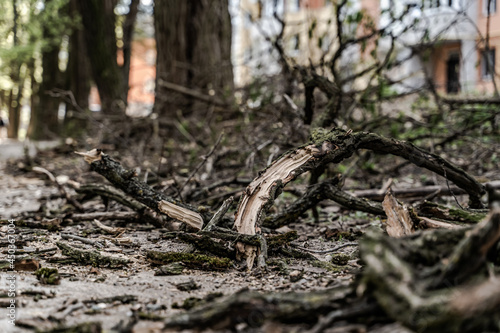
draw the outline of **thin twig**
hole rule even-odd
[[[349,246],[355,246],[359,244],[355,242],[349,242],[336,246],[336,247],[324,250],[316,250],[305,248],[297,245],[293,245],[298,249],[304,251],[306,251],[312,253],[322,254],[327,253],[334,252],[342,248]]]
[[[79,211],[83,212],[84,210],[83,206],[77,201],[68,194],[62,185],[58,182],[56,178],[51,172],[46,169],[41,167],[36,166],[32,168],[33,171],[47,175],[51,181],[55,183],[59,191],[63,197]]]
[[[183,192],[182,191],[187,184],[194,176],[199,170],[206,162],[211,155],[215,152],[215,150],[218,146],[224,134],[225,133],[221,133],[218,138],[216,142],[209,153],[206,155],[202,157],[202,161],[201,162],[189,176],[182,186],[180,187],[179,192]]]
[[[105,243],[104,245],[100,240],[94,240],[78,236],[70,234],[61,234],[61,238],[66,239],[70,239],[79,241],[83,243],[89,244],[95,246],[99,248],[101,248],[105,247]]]

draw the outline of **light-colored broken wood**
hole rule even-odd
[[[319,149],[313,145],[309,145],[296,151],[295,153],[286,155],[272,163],[261,176],[252,181],[246,189],[244,194],[239,204],[235,218],[235,227],[238,232],[243,234],[254,235],[259,221],[265,212],[267,205],[274,200],[277,190],[279,191],[282,187],[296,177],[295,170],[303,165],[313,158],[315,154],[319,153]],[[251,270],[255,258],[258,254],[257,247],[241,243],[236,243],[237,254],[237,258],[245,258],[247,263],[247,268]]]
[[[457,224],[449,223],[419,216],[419,227],[435,229],[439,228],[452,229],[457,229],[465,227]]]
[[[92,150],[85,152],[77,152],[75,151],[76,154],[83,156],[85,161],[90,164],[96,161],[97,161],[101,160],[102,150],[100,149],[92,149]]]
[[[386,193],[384,200],[382,204],[384,210],[387,216],[386,225],[386,230],[388,234],[392,237],[400,237],[414,233],[415,229],[407,208],[406,206],[399,204],[393,195],[390,189]]]
[[[203,224],[203,219],[200,214],[193,211],[176,205],[165,200],[161,200],[158,204],[158,207],[160,211],[166,214],[170,217],[185,223],[194,228],[201,231]]]
[[[94,225],[107,233],[116,235],[125,232],[126,228],[114,227],[107,226],[101,223],[99,220],[95,219],[94,218],[93,223]]]

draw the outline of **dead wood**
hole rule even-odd
[[[455,106],[460,105],[472,105],[476,104],[487,105],[499,105],[500,103],[500,99],[498,98],[473,98],[469,97],[467,98],[446,98],[442,99],[443,102],[447,104]]]
[[[115,186],[145,205],[154,210],[185,223],[196,230],[200,230],[203,226],[205,220],[199,212],[195,208],[188,205],[172,199],[161,193],[156,191],[146,184],[138,179],[134,170],[127,170],[122,167],[120,163],[114,160],[100,150],[95,149],[85,153],[80,153],[90,165],[92,170],[97,172],[103,176]],[[210,219],[206,215],[205,219]]]
[[[65,220],[69,220],[77,222],[78,221],[91,221],[95,219],[102,220],[113,220],[132,221],[136,221],[140,219],[140,214],[133,212],[121,212],[96,212],[76,214],[70,214],[65,217]]]
[[[169,82],[159,79],[158,84],[167,89],[192,97],[201,101],[221,107],[226,108],[229,106],[229,103],[223,101],[213,96],[203,94],[195,90],[191,89]]]
[[[439,287],[445,285],[455,285],[472,275],[477,269],[483,265],[490,251],[496,251],[493,247],[497,244],[500,239],[500,209],[495,209],[480,223],[470,231],[466,235],[454,250],[449,259],[443,267],[440,275],[433,280],[431,287]]]
[[[386,226],[386,231],[390,237],[400,237],[404,236],[409,235],[415,232],[415,228],[409,212],[407,207],[397,202],[393,195],[389,189],[386,194],[385,198],[382,204],[387,217],[385,222]]]
[[[475,224],[479,222],[485,218],[487,214],[487,210],[467,210],[457,209],[436,204],[428,201],[424,201],[423,203],[419,204],[416,208],[418,211],[419,216],[436,218],[444,220],[460,222],[465,223]]]
[[[469,194],[469,203],[472,208],[479,208],[484,207],[480,199],[485,192],[485,187],[466,172],[437,155],[425,151],[409,143],[393,139],[388,139],[372,133],[346,131],[336,128],[330,131],[319,129],[313,132],[310,143],[288,152],[275,161],[256,178],[247,187],[239,203],[235,216],[235,228],[239,233],[252,235],[259,232],[259,226],[266,212],[280,193],[285,185],[304,172],[313,170],[328,163],[338,163],[349,157],[358,149],[370,149],[378,153],[391,154],[403,157],[418,166],[426,168],[452,181]],[[252,267],[253,261],[259,252],[256,248],[242,243],[237,243],[237,249],[241,256],[246,259],[248,267]]]
[[[147,257],[149,261],[156,265],[163,265],[177,262],[181,262],[186,267],[195,269],[218,270],[223,270],[232,267],[232,261],[227,258],[223,258],[195,253],[164,252],[156,251],[147,251]]]
[[[157,227],[163,227],[164,225],[163,219],[153,210],[146,205],[130,197],[122,191],[114,187],[104,184],[87,184],[79,187],[76,191],[83,194],[88,198],[97,195],[117,202],[136,211],[144,222],[149,223]],[[67,218],[72,218],[74,214]],[[86,214],[92,214],[91,212]]]
[[[429,186],[410,188],[398,188],[392,187],[392,191],[395,196],[399,198],[421,198],[425,196],[432,195],[439,196],[458,195],[462,195],[468,193],[464,190],[456,186],[444,186],[432,185],[434,186]],[[386,192],[379,189],[369,189],[365,190],[358,190],[352,191],[352,195],[356,197],[361,197],[377,201],[383,201]]]
[[[122,267],[128,264],[129,260],[124,258],[105,256],[96,251],[88,251],[74,248],[66,244],[61,242],[57,242],[56,244],[61,250],[63,255],[70,257],[74,262],[76,262],[87,265],[91,265],[95,267],[108,267],[115,268]]]
[[[42,168],[43,167],[34,166],[32,169],[33,171],[47,175],[51,181],[55,183],[60,193],[67,201],[69,203],[75,207],[78,211],[83,212],[84,210],[83,206],[74,198],[68,194],[64,187],[62,185],[52,173],[46,169]]]
[[[301,322],[310,323],[315,321],[319,315],[328,313],[331,309],[336,308],[341,304],[346,304],[353,294],[353,289],[349,287],[341,287],[326,291],[317,291],[303,294],[293,293],[261,293],[247,290],[243,290],[219,302],[211,303],[191,311],[168,319],[165,323],[165,328],[175,329],[202,328],[211,328],[215,330],[220,330],[234,328],[237,324],[245,323],[251,327],[256,328],[262,325],[264,321],[271,320],[293,323]]]
[[[243,323],[255,329],[270,320],[286,323],[316,324],[310,332],[320,332],[337,324],[363,324],[365,328],[373,325],[398,322],[416,332],[475,332],[496,331],[498,327],[500,296],[499,280],[488,276],[487,267],[491,265],[498,256],[500,210],[496,210],[473,229],[468,228],[419,232],[399,238],[392,238],[375,229],[369,230],[360,242],[360,253],[364,268],[350,285],[327,290],[304,293],[263,293],[244,291],[216,302],[207,304],[182,314],[168,318],[165,322],[165,328],[186,329],[193,328],[232,329]],[[442,284],[449,275],[462,277]],[[458,274],[458,267],[463,268],[464,274]]]

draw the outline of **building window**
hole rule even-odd
[[[440,0],[426,0],[424,3],[424,7],[429,8],[436,8],[440,7]]]
[[[297,34],[293,36],[292,40],[292,44],[293,50],[297,50],[297,52],[300,48],[300,38],[299,34]]]
[[[289,5],[289,11],[291,12],[295,12],[299,11],[299,10],[301,6],[301,1],[299,0],[288,0],[287,4]]]
[[[495,71],[495,49],[490,49],[488,50],[483,50],[481,54],[481,76],[483,80],[490,80],[493,78]]]
[[[489,4],[489,14],[491,15],[495,13],[496,13],[497,6],[496,5],[497,0],[483,0],[483,12],[484,16],[487,16],[488,14],[488,2]]]

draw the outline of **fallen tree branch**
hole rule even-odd
[[[108,266],[112,268],[116,268],[124,266],[129,263],[129,259],[115,257],[105,256],[96,251],[88,251],[77,249],[66,244],[61,242],[57,242],[56,244],[61,250],[63,255],[70,257],[72,261],[77,262],[83,264],[91,265],[95,267],[104,267]]]
[[[213,96],[203,94],[195,90],[191,89],[163,80],[159,79],[158,84],[167,89],[178,93],[192,97],[201,101],[221,107],[228,108],[229,104]]]
[[[146,205],[130,197],[122,191],[114,187],[104,184],[87,184],[79,187],[76,191],[87,196],[99,196],[116,201],[117,202],[136,211],[144,222],[150,223],[157,227],[163,227],[164,223],[162,217]],[[85,218],[85,213],[80,217],[76,214],[72,214],[71,217],[75,215],[79,218]],[[86,214],[92,214],[91,212]],[[100,213],[94,213],[98,215]]]
[[[243,323],[255,329],[269,321],[315,325],[310,332],[321,332],[327,327],[342,324],[361,324],[367,331],[375,325],[397,322],[414,331],[436,333],[444,332],[459,333],[492,332],[498,329],[498,308],[500,304],[500,280],[489,277],[486,268],[492,264],[491,258],[498,258],[498,248],[500,211],[496,210],[486,219],[474,228],[418,232],[399,238],[392,238],[375,229],[370,229],[360,241],[360,254],[364,267],[350,285],[331,289],[304,293],[262,293],[246,290],[215,302],[206,304],[182,314],[173,316],[165,321],[165,329],[185,329],[210,328],[214,330],[233,329]],[[434,278],[442,276],[440,272],[447,272],[448,263],[460,264],[468,273],[453,284],[435,285]],[[482,256],[472,271],[466,268],[477,254]],[[470,255],[467,251],[466,243],[475,245],[476,250]]]
[[[259,232],[259,226],[267,210],[272,206],[275,199],[281,192],[283,187],[299,175],[307,171],[313,170],[328,163],[338,163],[349,157],[358,149],[370,149],[376,152],[400,156],[421,167],[426,168],[440,175],[444,175],[468,193],[470,206],[474,208],[479,208],[483,206],[480,198],[485,192],[484,186],[479,183],[471,176],[461,169],[435,154],[427,152],[407,142],[384,138],[375,134],[363,132],[354,133],[336,128],[330,131],[318,128],[312,135],[311,142],[285,154],[275,161],[255,179],[250,183],[240,201],[235,216],[235,228],[239,233],[252,235]],[[248,267],[252,267],[257,251],[255,247],[244,244],[238,243],[237,248],[242,257],[246,259]]]
[[[441,274],[430,284],[434,288],[446,285],[455,285],[467,278],[477,270],[484,263],[489,252],[493,246],[497,244],[500,239],[500,209],[491,211],[490,215],[469,232],[463,240],[458,245],[443,268]]]
[[[195,208],[172,199],[154,190],[148,185],[138,179],[134,170],[127,170],[122,167],[121,164],[111,158],[100,150],[95,149],[85,153],[80,153],[90,165],[92,170],[97,172],[103,176],[115,186],[122,190],[126,193],[155,211],[166,214],[170,217],[185,223],[196,230],[200,230],[203,226],[205,220],[199,212]]]
[[[211,303],[183,314],[167,319],[164,328],[176,329],[180,330],[191,328],[211,328],[215,330],[220,330],[234,328],[237,324],[245,323],[254,328],[261,326],[267,320],[278,320],[284,322],[301,322],[310,323],[315,321],[319,315],[326,314],[339,305],[335,301],[340,303],[347,302],[348,296],[353,294],[353,290],[349,287],[342,287],[326,291],[318,291],[307,293],[261,293],[254,291],[243,290],[220,302]],[[311,313],[316,314],[311,317]]]

